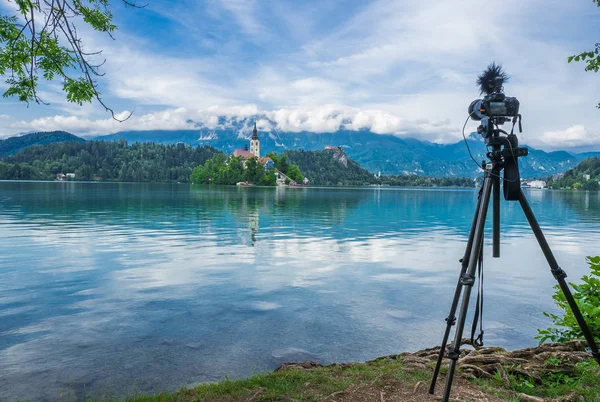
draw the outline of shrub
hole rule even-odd
[[[600,341],[600,257],[586,257],[591,269],[591,274],[582,276],[582,283],[578,285],[570,283],[573,289],[573,296],[578,306],[596,341]],[[554,326],[546,329],[538,330],[539,335],[534,338],[539,339],[540,343],[550,340],[553,342],[563,342],[575,339],[584,339],[583,334],[568,304],[564,294],[557,284],[555,287],[556,291],[553,296],[554,301],[563,311],[563,316],[558,316],[544,311],[544,315],[552,319]]]

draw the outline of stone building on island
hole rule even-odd
[[[260,161],[260,141],[257,134],[258,133],[256,123],[254,123],[253,133],[250,142],[250,151],[247,144],[245,147],[236,149],[231,156],[241,156],[244,160],[249,159],[252,157],[257,157]]]
[[[260,157],[260,141],[258,137],[258,132],[257,127],[255,122],[254,124],[253,133],[250,142],[250,150],[247,145],[243,148],[239,148],[235,150],[232,154],[232,156],[241,157],[245,161],[255,156],[264,167],[265,165],[265,170],[269,170],[275,167],[274,163],[272,159],[268,157]]]

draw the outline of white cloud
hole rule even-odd
[[[4,114],[0,114],[0,119],[8,119],[11,117],[8,115]]]
[[[92,119],[75,116],[64,116],[60,115],[13,123],[8,127],[21,131],[42,131],[63,130],[85,136],[107,134],[119,131],[134,130],[140,131],[153,130],[172,130],[195,129],[202,127],[210,129],[231,127],[233,122],[253,116],[267,116],[259,119],[257,125],[261,131],[269,131],[275,129],[288,132],[334,132],[341,129],[354,130],[369,130],[378,134],[394,134],[402,136],[415,136],[439,142],[451,142],[457,139],[458,130],[450,125],[450,121],[436,121],[432,122],[427,119],[412,120],[401,118],[379,110],[366,110],[340,105],[330,105],[312,108],[284,108],[276,110],[259,110],[254,104],[236,107],[213,107],[201,110],[182,108],[172,109],[140,115],[134,115],[127,121],[120,123],[110,118],[100,119]],[[123,111],[116,117],[126,117],[129,112]],[[226,117],[225,123],[219,124],[219,117]],[[242,130],[250,130],[247,123]]]
[[[571,147],[591,147],[600,144],[600,131],[590,132],[586,129],[584,125],[575,125],[563,130],[549,131],[543,133],[543,135],[536,139],[532,144],[547,149],[557,149],[564,148],[564,144],[568,144]]]

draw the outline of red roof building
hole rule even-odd
[[[241,149],[241,148],[235,150],[232,155],[237,157],[238,156],[242,157],[244,159],[249,159],[255,156],[253,153],[245,149]]]

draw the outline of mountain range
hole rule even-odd
[[[348,156],[373,173],[390,174],[413,174],[436,177],[474,177],[482,174],[476,162],[484,161],[487,150],[480,136],[473,133],[466,140],[475,161],[470,156],[464,141],[448,144],[438,144],[411,138],[403,138],[393,135],[377,134],[367,130],[356,131],[345,128],[343,124],[338,131],[329,133],[301,132],[287,132],[276,129],[276,123],[263,115],[244,118],[229,118],[221,117],[215,127],[207,127],[201,123],[195,123],[195,130],[151,131],[125,131],[105,136],[95,137],[99,140],[115,140],[124,139],[130,142],[152,142],[165,144],[181,142],[190,145],[209,145],[227,153],[248,144],[254,122],[259,121],[259,127],[269,127],[258,134],[261,141],[261,155],[272,151],[280,153],[289,150],[321,150],[328,146],[340,146],[344,148]],[[521,176],[526,178],[545,177],[568,170],[590,156],[596,156],[600,153],[571,153],[564,151],[547,152],[529,147],[529,156],[520,160]]]
[[[129,142],[151,142],[163,144],[209,145],[226,153],[230,153],[248,144],[254,122],[259,121],[259,138],[261,142],[261,156],[273,151],[279,153],[289,150],[321,150],[328,146],[338,146],[343,148],[348,156],[373,173],[379,172],[384,175],[409,174],[437,177],[474,177],[482,174],[475,161],[485,160],[486,148],[481,138],[475,134],[469,135],[466,140],[473,157],[469,155],[465,141],[448,144],[438,144],[411,138],[403,138],[393,135],[377,134],[367,130],[353,131],[342,126],[339,130],[331,133],[299,132],[282,131],[275,128],[276,124],[263,115],[245,118],[219,118],[218,124],[212,127],[208,127],[201,123],[195,124],[196,130],[170,130],[124,131],[113,134],[95,137],[94,140],[116,141],[123,139]],[[571,153],[564,151],[547,152],[529,147],[529,156],[520,159],[521,176],[526,178],[545,177],[564,172],[574,167],[583,160],[600,153]],[[0,156],[11,155],[26,146],[62,141],[84,140],[67,132],[53,132],[15,137],[0,142]]]

